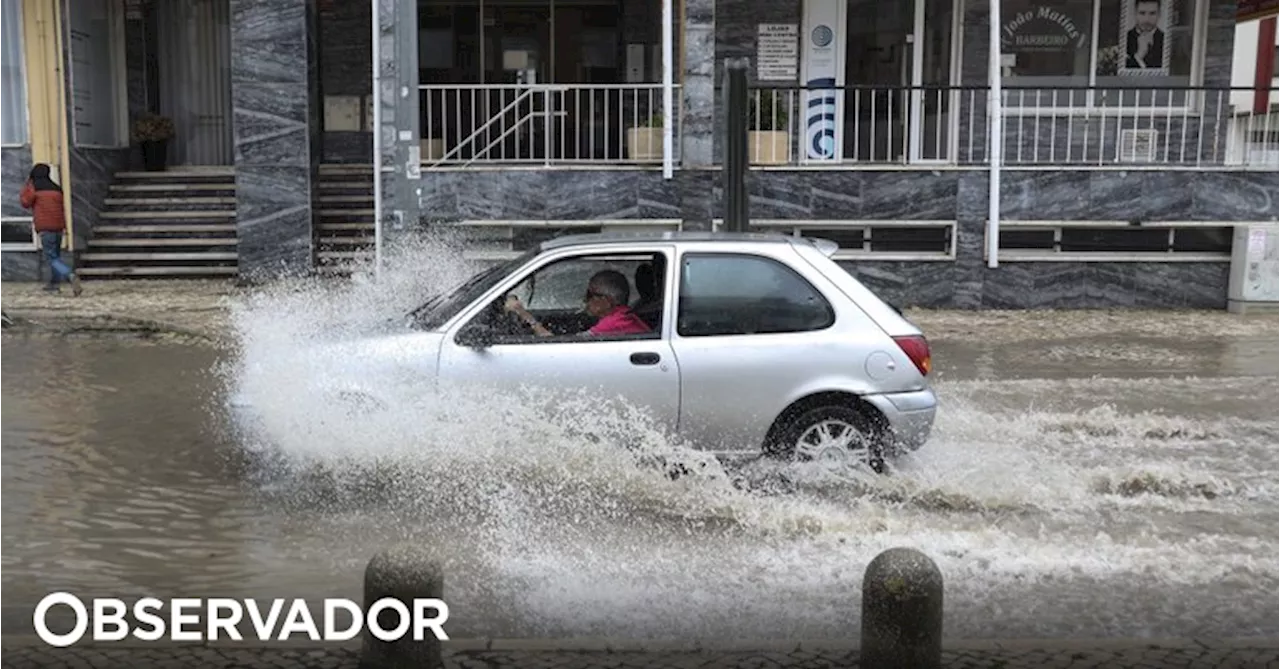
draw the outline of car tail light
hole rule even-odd
[[[899,336],[893,338],[904,353],[910,358],[922,375],[927,376],[931,370],[931,354],[928,342],[924,336],[913,335],[911,336]]]

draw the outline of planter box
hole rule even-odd
[[[420,140],[421,160],[428,161],[434,161],[444,157],[444,143],[442,139],[431,139],[429,138]]]
[[[652,161],[660,161],[664,159],[663,142],[664,128],[637,127],[627,129],[626,136],[628,157],[633,160]]]
[[[785,164],[789,161],[790,153],[790,142],[789,131],[750,131],[748,135],[748,152],[749,162],[753,164]]]

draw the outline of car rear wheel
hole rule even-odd
[[[837,405],[828,405],[810,409],[802,413],[780,430],[770,450],[783,460],[794,462],[817,462],[866,468],[877,473],[884,472],[883,451],[878,431],[867,416],[853,408]]]

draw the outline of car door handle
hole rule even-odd
[[[635,365],[652,365],[657,364],[660,360],[659,354],[650,352],[639,352],[631,354],[630,359],[631,363]]]

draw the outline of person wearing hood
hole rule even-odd
[[[42,249],[50,267],[50,282],[46,290],[55,292],[59,290],[59,281],[64,278],[71,283],[74,295],[80,296],[82,289],[78,276],[60,257],[60,253],[65,226],[63,193],[59,185],[51,179],[49,165],[40,162],[32,168],[29,177],[20,194],[21,204],[24,208],[32,211],[34,228],[40,238]]]

